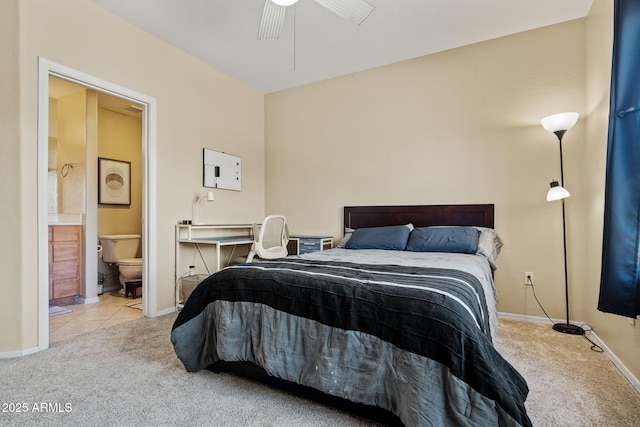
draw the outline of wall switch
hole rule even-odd
[[[523,284],[527,286],[533,286],[534,284],[534,273],[532,272],[524,272],[524,282]]]

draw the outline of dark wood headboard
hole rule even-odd
[[[471,226],[494,227],[494,204],[472,204],[468,205],[424,205],[402,206],[344,206],[344,228],[357,228],[407,224],[412,223],[415,227],[436,226]]]

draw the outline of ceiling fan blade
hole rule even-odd
[[[374,11],[375,7],[362,0],[314,0],[314,1],[342,18],[351,22],[356,25],[360,25],[365,22]]]
[[[286,7],[278,5],[270,0],[265,0],[264,6],[258,32],[258,40],[269,40],[278,39],[280,32],[282,28],[285,16]]]

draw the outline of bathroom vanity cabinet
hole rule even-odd
[[[56,226],[49,226],[49,295],[50,304],[66,304],[75,302],[76,298],[80,293],[82,264],[82,253],[81,249],[82,239],[82,227],[78,225],[54,225]]]

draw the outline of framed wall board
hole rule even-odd
[[[131,205],[131,162],[98,157],[98,203],[102,205]]]
[[[237,191],[241,191],[241,157],[203,148],[203,186],[207,187],[232,190]]]

